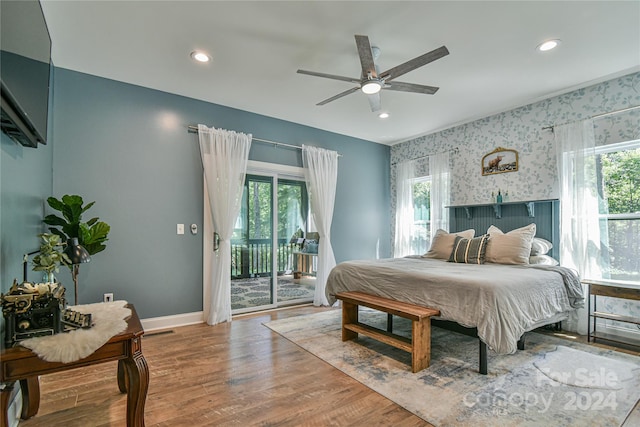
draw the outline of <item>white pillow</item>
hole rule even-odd
[[[528,264],[533,239],[535,235],[536,227],[535,222],[526,226],[510,231],[506,234],[496,227],[492,225],[488,229],[487,233],[490,237],[486,252],[486,262],[490,263],[509,264]]]
[[[432,258],[448,260],[453,250],[455,240],[457,236],[467,239],[472,239],[475,234],[475,230],[471,229],[455,233],[449,233],[443,229],[438,229],[434,237],[433,237],[429,251],[421,257],[428,258]]]
[[[535,256],[530,256],[529,260],[529,264],[535,264],[552,265],[554,266],[559,265],[559,262],[553,258],[547,255],[533,255]]]
[[[544,239],[535,237],[532,242],[531,253],[529,254],[533,256],[540,255],[544,255],[548,253],[553,247],[552,243]]]

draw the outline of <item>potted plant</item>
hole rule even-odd
[[[60,212],[61,216],[53,214],[47,215],[43,221],[50,226],[49,230],[54,234],[61,237],[64,241],[72,246],[78,244],[86,250],[90,256],[103,251],[106,247],[105,243],[108,239],[108,234],[110,230],[110,226],[96,217],[94,217],[85,222],[82,221],[82,215],[93,206],[95,202],[91,202],[85,205],[82,197],[77,195],[64,195],[61,200],[54,197],[50,197],[46,200],[50,207]],[[75,303],[78,304],[78,284],[79,264],[69,264],[74,284],[75,296]],[[77,238],[77,242],[73,241]]]
[[[54,272],[59,272],[59,265],[70,265],[71,262],[67,255],[63,252],[64,244],[58,235],[46,233],[43,233],[38,235],[41,239],[41,244],[39,252],[32,260],[34,271],[43,271],[46,275],[46,282],[51,283],[55,282]]]
[[[61,200],[54,197],[48,197],[47,202],[51,208],[61,213],[61,216],[53,214],[47,215],[44,220],[45,224],[50,225],[49,231],[61,237],[65,242],[70,239],[77,238],[80,245],[84,247],[91,256],[104,250],[106,247],[105,243],[108,239],[108,234],[110,230],[110,226],[96,217],[92,218],[84,223],[82,220],[82,215],[93,206],[95,202],[91,202],[83,206],[84,202],[82,197],[77,195],[64,195]]]

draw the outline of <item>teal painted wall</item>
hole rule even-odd
[[[0,132],[0,268],[1,292],[7,292],[14,278],[22,282],[22,255],[40,248],[37,234],[45,231],[42,221],[44,209],[44,201],[52,192],[52,145],[41,146],[37,149],[24,147],[16,143],[4,134]],[[41,280],[40,273],[31,272],[28,278],[32,280]]]
[[[256,137],[295,145],[310,144],[340,152],[337,192],[332,229],[332,240],[337,261],[360,258],[375,258],[378,243],[380,257],[390,255],[389,174],[389,147],[239,110],[68,70],[56,68],[51,129],[55,146],[53,157],[53,195],[78,194],[97,204],[86,214],[98,217],[112,226],[106,250],[81,267],[79,297],[81,303],[101,301],[103,292],[113,292],[116,298],[134,303],[141,317],[146,318],[202,311],[202,234],[192,236],[187,229],[192,222],[203,228],[202,173],[197,136],[187,132],[187,126],[199,123],[252,134]],[[277,148],[254,141],[249,159],[297,166],[301,166],[300,150]],[[176,223],[185,223],[186,235],[176,235]],[[70,275],[65,271],[61,281],[71,284]]]
[[[47,130],[47,144],[34,148],[24,147],[16,142],[0,131],[0,292],[6,293],[15,279],[21,282],[23,278],[22,260],[24,254],[39,249],[40,243],[37,234],[47,231],[42,222],[45,213],[45,199],[51,195],[53,187],[53,154],[52,131],[50,125]],[[50,124],[53,116],[52,106],[53,100],[53,81],[55,77],[54,67],[50,69],[50,94],[48,108],[48,120]],[[41,273],[32,272],[29,267],[28,280],[38,281],[42,278]]]
[[[44,215],[44,200],[51,194],[53,186],[53,149],[51,141],[51,130],[48,129],[48,145],[40,145],[38,149],[23,147],[0,131],[0,293],[6,293],[16,278],[20,283],[23,278],[23,255],[38,249],[40,244],[37,234],[46,231],[42,222]],[[42,275],[29,270],[28,280],[40,281]],[[4,337],[4,317],[0,315],[0,336]],[[50,99],[48,113],[50,122],[52,115]],[[0,342],[0,348],[4,348],[4,338]],[[54,78],[53,69],[50,78]]]

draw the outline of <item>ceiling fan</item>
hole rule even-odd
[[[371,111],[376,112],[381,110],[380,89],[428,94],[433,94],[440,88],[431,86],[400,82],[395,81],[394,79],[445,56],[449,54],[448,48],[443,46],[406,62],[381,73],[378,72],[374,61],[379,53],[379,49],[370,45],[369,38],[363,35],[355,35],[356,43],[362,69],[361,78],[355,78],[298,69],[297,73],[354,83],[359,85],[319,102],[316,106],[324,105],[359,90],[368,95]]]

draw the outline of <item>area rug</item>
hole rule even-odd
[[[355,341],[341,342],[341,310],[335,309],[315,314],[272,321],[264,325],[423,419],[437,426],[620,426],[640,397],[640,357],[630,355],[533,332],[526,333],[526,349],[511,355],[499,355],[489,352],[489,375],[477,373],[478,339],[432,327],[431,367],[414,374],[410,372],[411,358],[408,353],[361,336]],[[361,309],[359,321],[385,329],[386,314]],[[394,332],[408,335],[410,322],[394,317]]]

